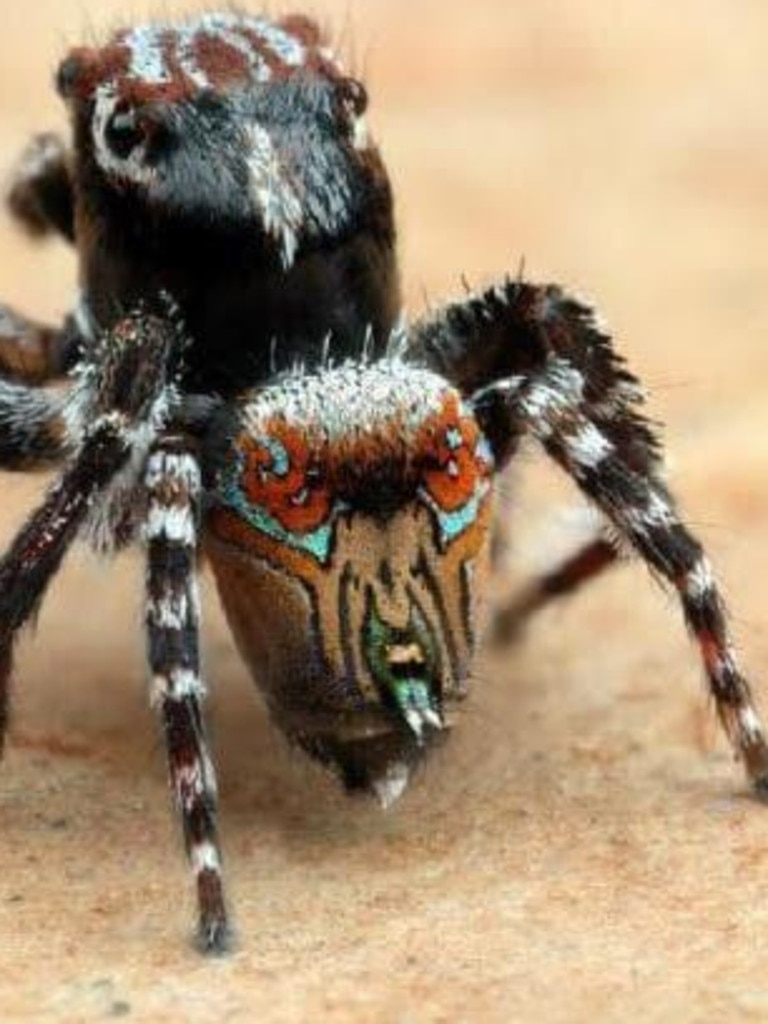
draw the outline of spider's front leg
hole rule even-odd
[[[27,471],[46,468],[61,462],[68,453],[68,443],[65,410],[66,398],[51,390],[7,381],[0,378],[0,468],[4,470],[16,470]]]
[[[70,242],[74,242],[74,199],[70,166],[70,155],[63,140],[54,133],[43,133],[33,137],[22,152],[12,173],[6,199],[10,213],[31,235],[39,237],[52,233],[58,233]]]
[[[75,452],[43,502],[26,521],[0,563],[0,750],[5,736],[8,717],[8,697],[14,643],[21,629],[38,608],[48,584],[58,569],[70,545],[95,504],[132,459],[140,461],[168,414],[176,355],[180,342],[177,325],[157,316],[141,313],[120,322],[110,333],[95,344],[69,399],[71,404],[68,416],[54,420],[66,433],[61,442]],[[10,388],[14,394],[32,392],[17,385],[0,385],[0,414],[5,392]],[[47,422],[41,412],[41,431]]]
[[[199,646],[199,602],[197,576],[198,529],[201,488],[198,461],[180,438],[168,438],[158,443],[148,458],[146,477],[149,502],[145,533],[147,545],[147,621],[148,655],[152,680],[153,702],[160,712],[166,746],[171,787],[181,816],[187,853],[196,876],[199,911],[198,942],[204,952],[218,953],[227,950],[230,936],[221,875],[221,859],[216,828],[216,785],[200,707],[205,690],[200,671]]]
[[[68,316],[61,327],[53,327],[27,317],[0,303],[0,377],[30,384],[42,384],[63,376],[76,362],[82,346],[82,331],[78,325],[76,316]]]
[[[768,742],[749,687],[737,664],[722,597],[701,544],[684,525],[662,477],[659,443],[640,410],[643,394],[638,382],[625,368],[590,308],[555,287],[508,281],[502,285],[447,308],[415,327],[412,352],[456,383],[472,399],[477,414],[501,458],[512,451],[517,440],[526,433],[536,438],[610,521],[620,538],[633,547],[652,569],[676,588],[686,623],[699,647],[708,682],[721,721],[758,792],[768,791]]]
[[[74,242],[74,202],[70,168],[70,156],[63,141],[55,134],[42,134],[33,138],[22,153],[12,174],[5,201],[12,216],[31,235],[37,237],[57,233],[70,242]],[[68,318],[60,329],[51,327],[19,314],[8,307],[0,305],[0,374],[11,379],[32,383],[41,383],[63,375],[76,361],[82,341],[83,325],[78,322],[78,314]]]

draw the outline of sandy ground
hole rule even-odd
[[[222,826],[240,939],[239,952],[221,963],[200,961],[185,944],[193,908],[167,798],[162,754],[144,692],[138,558],[102,567],[80,550],[57,580],[32,638],[22,644],[17,676],[15,725],[0,784],[0,1020],[72,1021],[383,1022],[764,1021],[768,1016],[764,947],[768,928],[768,812],[752,802],[706,707],[696,662],[673,602],[636,566],[623,567],[570,605],[545,613],[518,648],[484,667],[460,730],[390,814],[343,800],[328,779],[286,750],[274,733],[229,640],[212,588],[206,585],[206,660],[214,692],[211,707],[222,786]],[[745,661],[768,707],[763,581],[768,570],[767,309],[768,144],[765,132],[767,10],[764,0],[679,0],[663,5],[597,0],[475,1],[470,9],[431,0],[348,0],[312,6],[343,32],[372,83],[374,120],[398,187],[405,276],[411,309],[458,290],[460,273],[482,283],[526,260],[530,276],[559,279],[598,298],[634,366],[654,390],[653,413],[667,423],[672,478],[691,522],[707,542],[732,601],[734,625]],[[7,166],[29,131],[63,123],[49,80],[56,58],[69,43],[148,7],[91,0],[4,0],[0,38],[0,166]],[[552,473],[532,462],[514,487],[518,521],[509,558],[518,579],[538,569],[556,544],[567,548],[573,526],[556,511],[574,498]],[[74,263],[63,247],[33,248],[1,220],[2,297],[43,316],[61,316],[70,298]],[[0,531],[9,538],[44,482],[3,476]]]

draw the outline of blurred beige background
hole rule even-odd
[[[136,556],[104,567],[79,550],[57,580],[35,633],[20,646],[15,726],[0,783],[0,1020],[276,1022],[724,1021],[768,1019],[764,950],[768,933],[768,811],[751,802],[706,706],[696,662],[673,603],[638,566],[625,566],[568,606],[547,612],[518,648],[482,670],[462,728],[390,814],[342,800],[329,780],[285,749],[271,730],[207,587],[206,663],[214,694],[211,707],[222,786],[222,829],[240,937],[239,953],[222,963],[201,962],[185,945],[193,910],[152,716],[146,707],[140,619],[141,564]],[[557,279],[594,297],[620,337],[620,347],[653,390],[652,413],[666,422],[673,484],[724,578],[744,659],[768,708],[764,581],[768,573],[768,409],[768,143],[765,126],[768,14],[764,0],[675,0],[663,5],[626,0],[476,0],[466,7],[439,0],[317,0],[309,5],[342,39],[371,84],[373,121],[396,181],[407,299],[412,310],[458,290],[461,273],[480,285],[525,261],[530,277]],[[56,60],[71,43],[168,5],[80,0],[4,0],[0,38],[0,168],[7,168],[30,131],[64,125],[50,82]],[[0,219],[0,295],[37,315],[59,317],[67,308],[74,278],[73,257],[61,247],[27,244],[4,216]],[[520,476],[510,558],[518,578],[537,570],[552,552],[551,531],[566,548],[574,526],[552,512],[574,496],[552,473],[532,463]],[[0,531],[8,539],[44,482],[3,475]]]

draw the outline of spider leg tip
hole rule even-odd
[[[208,957],[223,957],[232,953],[235,948],[235,939],[233,931],[226,918],[217,918],[210,920],[202,920],[199,925],[194,938],[194,946],[197,951]]]
[[[758,802],[764,805],[768,805],[768,774],[751,779],[752,795]]]
[[[753,794],[760,802],[768,804],[768,746],[764,741],[753,745],[744,752],[744,761],[746,770],[752,789]]]

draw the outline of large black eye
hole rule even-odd
[[[106,124],[104,135],[106,144],[115,155],[122,160],[128,158],[135,148],[145,141],[145,135],[138,123],[135,111],[129,110],[115,112]]]
[[[69,55],[60,65],[57,72],[55,81],[57,90],[60,96],[65,99],[73,96],[82,72],[82,61],[74,55]]]

